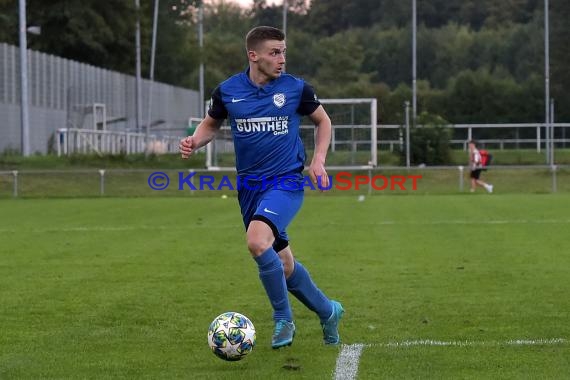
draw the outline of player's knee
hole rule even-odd
[[[246,237],[247,239],[247,246],[251,254],[255,257],[260,255],[264,252],[271,247],[275,239],[272,231],[270,227],[266,224],[262,222],[254,220],[249,224]]]
[[[253,256],[259,256],[268,249],[272,246],[271,240],[258,236],[248,234],[247,239],[247,245],[248,249]]]

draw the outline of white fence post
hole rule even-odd
[[[103,196],[105,191],[105,171],[104,169],[100,169],[99,171],[100,177],[100,195]]]
[[[17,170],[13,170],[12,173],[14,178],[13,189],[13,197],[18,197],[18,172]]]
[[[557,192],[557,179],[556,175],[557,170],[557,166],[553,164],[552,166],[551,164],[552,178],[552,192],[555,193]]]

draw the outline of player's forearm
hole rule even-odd
[[[315,149],[313,159],[313,161],[317,160],[323,163],[325,162],[327,153],[329,148],[332,134],[332,128],[331,124],[330,119],[326,118],[327,119],[323,120],[317,125],[315,137]]]
[[[198,149],[206,145],[213,140],[215,136],[217,131],[217,127],[205,123],[201,123],[197,128],[193,135],[192,135],[194,139],[195,149]]]

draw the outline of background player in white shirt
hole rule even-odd
[[[493,193],[493,185],[487,183],[480,179],[480,175],[484,168],[483,168],[481,155],[477,147],[476,141],[470,139],[469,144],[470,170],[471,186],[470,191],[473,192],[475,191],[477,185],[478,185],[486,189],[488,193]]]

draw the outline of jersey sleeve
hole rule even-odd
[[[208,115],[213,118],[217,120],[222,120],[227,118],[228,114],[227,110],[223,102],[222,98],[221,89],[218,85],[214,90],[212,94],[208,110]]]
[[[321,104],[316,95],[312,86],[305,82],[302,91],[301,100],[297,111],[299,114],[304,116],[312,114]]]

